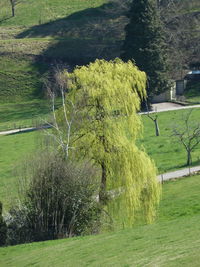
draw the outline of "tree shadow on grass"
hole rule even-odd
[[[62,61],[67,62],[70,64],[78,64],[80,65],[85,64],[98,58],[112,59],[119,55],[120,51],[120,42],[123,38],[122,34],[125,21],[125,18],[117,12],[113,12],[114,8],[114,3],[105,4],[97,8],[91,8],[77,12],[67,17],[40,25],[34,26],[23,32],[18,34],[17,38],[52,38],[53,40],[46,50],[40,55],[43,59],[51,61]]]
[[[11,18],[13,17],[11,16],[7,16],[5,17],[0,20],[0,24],[5,21],[10,19]]]

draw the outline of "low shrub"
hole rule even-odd
[[[98,186],[97,171],[90,164],[86,163],[79,164],[64,160],[59,155],[52,153],[45,153],[33,160],[28,170],[28,179],[26,179],[23,188],[23,198],[20,206],[11,210],[7,219],[8,227],[8,243],[12,244],[61,238],[90,233],[98,231],[100,212],[100,208],[98,203],[95,198],[97,194]]]

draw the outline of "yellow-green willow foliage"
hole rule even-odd
[[[137,67],[130,61],[125,63],[119,59],[113,61],[97,60],[89,65],[81,67],[77,67],[72,74],[66,73],[68,81],[68,88],[69,92],[66,97],[67,101],[71,100],[76,109],[75,121],[71,135],[71,144],[77,156],[89,158],[101,167],[102,173],[100,193],[100,200],[105,206],[113,221],[125,227],[133,225],[137,213],[142,212],[147,220],[152,221],[155,215],[155,208],[159,201],[160,193],[160,187],[156,178],[156,170],[153,163],[144,151],[139,150],[136,144],[136,140],[142,129],[140,116],[136,113],[140,107],[140,99],[145,98],[146,94],[145,88],[146,82],[146,76],[144,72],[139,71]]]

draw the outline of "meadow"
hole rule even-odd
[[[43,90],[42,83],[52,69],[52,67],[61,63],[72,68],[76,65],[81,65],[93,61],[97,58],[112,59],[119,56],[121,47],[124,37],[124,27],[127,22],[127,18],[119,12],[112,12],[112,5],[108,0],[62,0],[58,1],[54,0],[22,0],[16,7],[16,17],[11,17],[10,3],[6,0],[1,0],[0,5],[0,51],[1,55],[0,64],[0,102],[21,101],[42,97]],[[185,12],[197,11],[200,9],[198,0],[193,0],[185,4]],[[191,103],[197,99],[190,99]]]
[[[105,0],[84,0],[86,1],[76,0],[71,1],[69,0],[62,0],[58,1],[54,0],[35,0],[21,1],[16,7],[16,17],[12,18],[11,15],[11,11],[9,2],[5,0],[1,0],[1,11],[0,15],[1,19],[1,25],[8,26],[13,26],[17,25],[22,26],[27,26],[40,24],[48,22],[53,20],[71,15],[72,13],[80,11],[89,8],[94,8],[99,6],[108,1]]]
[[[36,100],[23,101],[19,101],[15,103],[11,102],[9,103],[5,103],[0,105],[0,115],[1,119],[0,124],[0,131],[30,127],[34,127],[45,123],[50,120],[50,113],[52,108],[51,104],[52,105],[50,100],[35,99]],[[60,99],[57,99],[55,104],[55,108],[59,107],[61,102]]]
[[[39,143],[38,138],[39,140],[39,132],[29,132],[31,133],[21,134],[22,133],[5,136],[0,136],[0,178],[1,176],[0,183],[0,198],[4,205],[6,209],[16,202],[18,193],[18,189],[19,181],[18,179],[22,172],[18,172],[20,168],[20,164],[28,157],[34,152]]]
[[[162,112],[158,114],[158,119],[161,135],[157,137],[155,134],[154,124],[146,115],[142,115],[142,120],[144,125],[143,130],[143,136],[138,141],[138,145],[143,149],[145,149],[149,156],[154,160],[158,170],[158,173],[163,173],[174,170],[180,169],[186,167],[186,153],[183,147],[172,135],[172,130],[175,124],[180,123],[183,115],[189,111],[187,110],[181,110],[179,111]],[[38,142],[34,142],[40,139],[43,134],[38,132],[34,132],[30,133],[24,133],[5,136],[0,136],[0,161],[1,165],[0,198],[6,203],[6,207],[8,201],[7,196],[10,196],[4,191],[5,186],[11,189],[13,193],[12,197],[16,200],[17,194],[17,187],[16,183],[17,179],[16,175],[14,175],[16,166],[19,166],[21,161],[31,152],[38,147]],[[2,105],[2,113],[4,119],[5,125],[7,128],[14,123],[25,126],[32,126],[34,123],[41,122],[41,118],[47,118],[50,111],[50,106],[46,103],[43,107],[43,101],[39,102],[33,102],[32,105],[22,104],[8,104]],[[193,165],[200,165],[199,146],[192,152]],[[191,120],[195,122],[200,121],[199,116],[199,109],[193,109]],[[1,123],[0,128],[3,129],[3,123]],[[34,114],[35,120],[31,118]],[[20,109],[20,113],[16,111]]]
[[[22,0],[16,7],[16,17],[11,17],[9,1],[0,0],[0,51],[1,55],[0,64],[0,131],[14,128],[34,126],[49,117],[50,109],[49,102],[45,100],[44,82],[54,67],[64,62],[65,66],[71,69],[77,64],[85,64],[97,58],[111,59],[120,55],[120,49],[124,35],[123,29],[127,21],[125,17],[107,12],[110,7],[105,0]],[[0,266],[83,266],[168,266],[199,266],[200,256],[199,252],[200,242],[199,236],[200,230],[199,225],[200,197],[199,192],[200,176],[197,175],[164,183],[162,200],[158,212],[158,216],[152,225],[142,225],[112,233],[21,245],[12,247],[0,248]],[[4,205],[4,212],[17,201],[19,183],[18,179],[21,175],[21,164],[41,146],[42,132],[29,132],[0,137],[0,198]],[[146,151],[155,162],[159,173],[185,168],[186,154],[181,144],[172,137],[171,129],[181,121],[182,114],[186,111],[172,111],[158,114],[158,119],[161,135],[156,137],[153,123],[147,116],[141,115],[144,124],[143,135],[138,141],[138,145]],[[198,88],[185,94],[191,103],[199,102]],[[199,147],[192,153],[193,165],[200,165]],[[191,10],[189,3],[186,12],[200,11],[199,1],[191,0],[197,5]],[[192,121],[199,122],[199,109],[194,109],[192,117]]]
[[[176,126],[180,125],[182,128],[182,122],[184,117],[190,110],[180,110],[178,111],[171,111],[158,113],[158,120],[160,131],[160,136],[155,136],[155,132],[154,123],[146,115],[142,115],[143,125],[144,123],[143,133],[143,137],[139,142],[145,149],[148,154],[155,162],[159,173],[163,173],[174,170],[186,167],[186,154],[185,150],[183,146],[172,134],[172,129]],[[200,159],[199,150],[200,146],[197,146],[192,155],[192,159],[193,165],[200,165]],[[191,123],[194,122],[193,124],[200,123],[199,114],[199,108],[193,109],[191,119]]]
[[[4,267],[9,266],[28,266],[32,265],[37,266],[126,266],[167,266],[188,266],[195,267],[199,266],[200,255],[199,253],[200,241],[199,236],[200,232],[199,223],[200,217],[199,213],[200,209],[200,197],[198,189],[200,185],[200,176],[194,176],[167,182],[163,186],[163,196],[159,210],[158,217],[153,225],[144,225],[112,233],[81,237],[52,241],[33,243],[4,248],[0,248],[0,265]]]

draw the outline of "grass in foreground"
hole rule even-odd
[[[3,248],[0,249],[0,266],[28,266],[32,265],[37,266],[125,266],[153,266],[193,266],[199,266],[200,256],[200,229],[199,225],[200,215],[200,196],[199,192],[200,184],[200,176],[194,176],[165,183],[163,187],[163,198],[160,208],[160,216],[155,224],[150,225],[138,226],[134,228],[107,234],[44,242],[35,243]]]
[[[30,155],[29,154],[35,150],[38,144],[39,132],[30,132],[32,133],[21,134],[17,134],[6,136],[0,136],[0,200],[2,201],[6,208],[12,204],[16,201],[17,195],[18,181],[16,177],[16,170],[19,169],[20,162]]]

